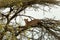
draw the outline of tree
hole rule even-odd
[[[25,40],[31,40],[32,39],[32,40],[59,40],[60,39],[59,33],[60,33],[60,28],[59,27],[60,26],[60,21],[59,20],[49,19],[48,17],[47,19],[36,19],[30,16],[27,16],[27,15],[21,15],[20,13],[26,9],[27,7],[33,7],[33,8],[36,8],[37,9],[35,4],[43,5],[43,6],[58,5],[59,6],[60,0],[0,0],[0,8],[1,10],[4,10],[5,8],[9,8],[10,9],[9,12],[6,13],[2,13],[0,12],[0,40],[5,40],[6,39],[6,40],[20,40],[21,39],[21,40],[24,40],[25,39]],[[27,24],[25,26],[18,25],[18,23],[16,22],[16,19],[18,16],[25,16],[25,17],[29,17],[31,19],[31,21],[28,21],[27,19],[23,19],[25,22]],[[36,36],[39,37],[37,39],[34,38],[35,37],[34,35],[36,35],[36,34],[40,36]],[[30,37],[28,36],[29,33],[28,32],[30,32],[30,34],[32,34],[32,36]],[[19,39],[17,38],[19,36],[21,37]],[[11,23],[12,20],[15,20]],[[33,6],[34,4],[35,6]],[[13,24],[12,26],[11,24]],[[36,33],[34,34],[34,32]],[[45,37],[47,37],[47,39]],[[33,18],[33,21],[32,18]],[[38,32],[38,31],[40,31]],[[46,35],[48,35],[46,36]],[[25,38],[23,39],[23,38]],[[21,18],[20,18],[21,19]],[[14,24],[13,24],[14,23]],[[58,32],[57,31],[58,31]],[[57,33],[56,33],[57,32]],[[58,32],[59,32],[59,33]],[[27,34],[28,33],[28,34]],[[40,34],[40,35],[39,34]]]

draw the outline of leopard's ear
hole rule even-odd
[[[27,24],[28,20],[28,19],[24,19],[24,20]]]

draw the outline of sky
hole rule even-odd
[[[53,18],[57,20],[60,20],[60,7],[58,5],[56,9],[56,7],[53,7],[49,10],[51,11],[47,11],[50,9],[47,7],[48,6],[44,7],[44,10],[47,10],[43,12],[43,10],[39,9],[35,11],[34,10],[33,8],[27,9],[26,10],[26,15],[28,15],[39,19],[48,18],[52,18],[53,20]]]

